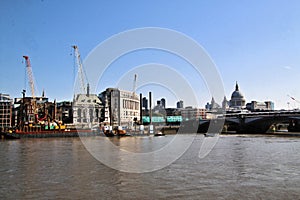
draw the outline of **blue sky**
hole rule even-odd
[[[100,43],[115,34],[129,29],[147,27],[159,27],[171,29],[184,33],[198,42],[207,52],[215,63],[223,80],[226,95],[229,100],[237,80],[247,101],[256,100],[260,101],[273,100],[277,109],[286,108],[289,101],[292,109],[300,106],[286,95],[290,95],[300,101],[300,11],[300,1],[242,1],[145,1],[69,1],[47,0],[40,1],[34,0],[3,0],[0,4],[0,25],[1,29],[0,40],[0,65],[1,69],[0,88],[0,93],[8,93],[13,97],[19,97],[25,84],[25,67],[22,56],[29,55],[31,59],[33,72],[38,90],[41,94],[43,88],[50,99],[65,100],[71,100],[73,95],[74,66],[71,45],[78,44],[83,59]],[[138,57],[129,55],[115,62],[115,72],[119,71],[118,66],[134,66],[150,62],[160,62],[174,65],[180,73],[185,64],[179,65],[176,57],[157,52],[151,53],[146,52],[142,53],[137,52]],[[204,103],[210,100],[209,92],[204,88],[205,84],[201,83],[200,91],[202,98],[200,102],[204,108]],[[113,78],[99,86],[99,90],[108,86],[114,86]],[[169,106],[173,106],[176,100],[174,96],[168,100]],[[165,94],[158,89],[155,98],[160,98]]]

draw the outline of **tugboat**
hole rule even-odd
[[[106,126],[106,124],[103,128],[103,132],[105,136],[110,137],[116,136],[115,135],[113,131],[111,126]]]
[[[131,135],[127,133],[125,129],[124,130],[122,126],[115,127],[113,130],[112,126],[104,126],[103,129],[103,134],[104,132],[105,136],[109,137],[118,136],[131,136]]]

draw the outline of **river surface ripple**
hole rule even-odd
[[[97,160],[87,151],[79,138],[22,139],[18,140],[0,140],[0,199],[232,199],[300,199],[300,137],[282,137],[237,135],[233,136],[227,135],[220,137],[216,145],[208,155],[201,160],[198,156],[199,146],[202,140],[197,137],[192,145],[183,156],[170,165],[158,171],[146,173],[126,173],[109,168]],[[128,148],[134,151],[152,149],[159,148],[175,136],[168,136],[164,137],[137,137],[115,138],[110,139],[117,145],[125,144],[124,148]]]

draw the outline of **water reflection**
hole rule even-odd
[[[297,199],[300,195],[299,189],[300,181],[299,166],[300,139],[296,138],[228,136],[222,136],[211,153],[203,159],[199,159],[198,154],[202,138],[196,138],[191,147],[182,157],[163,169],[155,172],[137,174],[121,172],[110,168],[97,161],[85,148],[79,138],[35,139],[31,139],[0,142],[0,199],[59,199],[63,198],[72,199],[85,199],[89,198],[98,199],[209,199]],[[171,138],[166,137],[159,140],[155,138],[146,138],[140,139],[132,137],[118,139],[116,138],[110,139],[113,143],[120,146],[128,151],[143,152],[159,148]],[[109,152],[104,153],[109,157]]]

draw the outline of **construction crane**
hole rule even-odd
[[[28,77],[29,84],[31,92],[31,94],[32,98],[35,98],[35,88],[34,79],[33,75],[30,61],[29,56],[23,56],[24,60],[25,58],[26,64],[26,69]]]
[[[29,117],[29,121],[30,123],[34,123],[36,120],[36,116],[38,112],[36,101],[35,92],[35,87],[34,78],[30,61],[29,56],[23,56],[26,62],[26,68],[28,79],[29,85],[30,87],[32,100],[30,104],[31,104],[32,109],[32,113],[27,113],[28,117]],[[23,90],[23,99],[25,96],[25,90]],[[23,106],[25,106],[24,104]]]
[[[286,96],[290,97],[294,102],[298,102],[296,103],[300,104],[300,101],[289,95]]]
[[[82,64],[81,58],[78,47],[77,45],[73,45],[72,47],[74,50],[74,55],[75,57],[78,70],[78,75],[80,83],[80,88],[82,93],[87,93],[86,84],[87,86],[88,84],[87,78]],[[86,83],[87,81],[87,84]]]
[[[300,101],[289,95],[288,95],[292,100],[298,103],[300,103]]]

